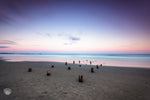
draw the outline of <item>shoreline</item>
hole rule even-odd
[[[17,63],[24,62],[36,63],[40,63],[38,62],[43,63],[60,63],[64,64],[66,62],[52,61],[8,61],[4,59],[1,59],[0,57],[0,62],[6,62],[10,63],[13,62],[11,63],[15,62],[15,63],[19,62]],[[150,67],[144,67],[130,66],[118,66],[120,65],[116,66],[106,65],[103,64],[103,67],[114,67],[121,68],[119,67],[124,68],[133,68],[146,69],[150,69]],[[94,64],[89,65],[91,64],[84,64],[80,63],[80,64],[79,63],[75,63],[76,65],[80,65],[92,66],[96,66],[97,64],[94,65]],[[73,64],[73,63],[69,63],[68,61],[68,64]],[[99,65],[100,65],[100,64],[99,63]]]
[[[4,55],[6,54],[2,55],[1,54],[1,58],[6,61],[11,62],[29,61],[38,62],[42,61],[47,62],[63,62],[68,61],[66,62],[72,63],[73,60],[78,63],[79,59],[80,60],[82,64],[90,64],[89,60],[90,62],[91,60],[93,65],[102,64],[106,66],[112,66],[121,67],[119,66],[126,67],[133,67],[137,68],[139,67],[150,68],[150,64],[149,59],[150,61],[150,55],[148,54],[142,55],[144,54],[134,54],[136,55],[128,54],[108,54],[90,55],[80,55],[78,56],[74,54],[56,55],[58,54],[48,55],[30,55],[14,54],[15,55],[8,54]]]

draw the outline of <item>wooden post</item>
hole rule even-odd
[[[91,64],[92,64],[91,60],[90,63]]]
[[[75,61],[73,61],[73,64],[75,64]]]
[[[100,66],[96,65],[96,68],[99,69],[99,67]]]
[[[66,67],[67,66],[67,62],[65,62]]]
[[[68,70],[71,70],[71,67],[69,65]]]
[[[28,68],[28,72],[32,72],[32,68]]]
[[[51,75],[50,70],[47,70],[47,76],[50,76]]]
[[[79,75],[79,82],[83,82],[83,75]]]
[[[51,68],[54,68],[54,65],[52,65]]]
[[[94,68],[91,68],[91,72],[93,73],[94,72]]]

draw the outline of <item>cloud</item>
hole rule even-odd
[[[42,36],[51,38],[55,37],[56,38],[61,38],[66,40],[69,41],[62,44],[66,45],[70,45],[74,44],[79,41],[80,41],[80,38],[75,36],[70,35],[72,34],[66,33],[60,33],[56,34],[48,33],[49,32],[45,33],[38,32],[35,34]]]
[[[66,45],[70,45],[74,44],[78,41],[80,41],[80,38],[78,37],[68,36],[69,42],[63,44]]]
[[[5,44],[14,45],[18,44],[16,42],[8,40],[2,40],[1,42],[0,40],[0,44]]]
[[[43,0],[0,0],[0,25],[6,24],[10,24],[12,22],[16,21],[20,20],[19,21],[27,17],[26,15],[27,15],[31,8],[32,9],[40,8],[40,9],[46,6],[50,7],[48,6],[51,4],[51,0],[44,0],[44,3]]]
[[[1,12],[0,13],[0,24],[3,23],[8,24],[9,20],[10,22],[10,17],[7,15]]]
[[[37,32],[36,34],[43,37],[47,37],[52,38],[53,36],[53,34],[49,33],[45,33]]]
[[[71,37],[73,36],[69,37],[70,40],[75,41],[79,41],[81,39],[78,37]]]
[[[46,33],[45,35],[50,38],[51,38],[52,35],[50,33]]]
[[[64,45],[72,45],[72,43],[64,43]]]
[[[0,0],[0,25],[3,24],[10,24],[10,22],[14,22],[14,21],[22,19],[24,11],[25,8],[23,7],[26,7],[31,3],[27,3],[29,2],[25,0]],[[27,5],[27,6],[23,6],[26,5]]]
[[[0,46],[0,48],[9,48],[9,46]]]
[[[67,37],[72,36],[68,33],[60,33],[56,35],[62,37]]]

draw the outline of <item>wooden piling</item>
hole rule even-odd
[[[91,68],[91,72],[94,73],[94,68]]]
[[[83,75],[79,75],[79,82],[83,82]]]
[[[32,72],[32,68],[28,68],[28,72]]]
[[[50,70],[47,70],[47,76],[50,76],[51,75]]]

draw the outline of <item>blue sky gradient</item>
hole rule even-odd
[[[107,2],[103,0],[98,1],[88,0],[73,0],[71,1],[67,0],[63,1],[55,0],[0,0],[0,47],[10,47],[8,48],[0,48],[0,52],[62,52],[100,52],[129,53],[150,53],[150,11],[150,2],[146,0],[141,1],[129,0],[131,1],[121,0],[108,0]]]

